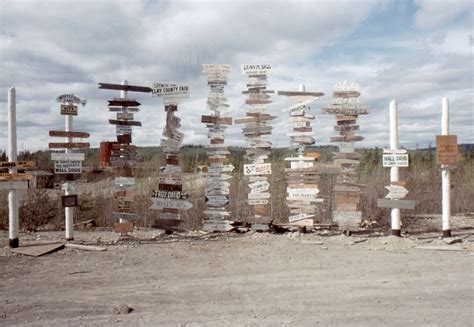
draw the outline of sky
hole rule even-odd
[[[225,91],[231,107],[230,116],[237,119],[245,116],[245,76],[240,73],[240,64],[271,63],[273,68],[268,75],[269,90],[296,90],[303,83],[307,90],[326,94],[311,105],[312,112],[318,116],[312,124],[316,145],[328,145],[335,123],[334,115],[321,115],[321,108],[330,103],[335,84],[345,80],[358,83],[361,91],[360,103],[370,106],[370,114],[359,117],[360,133],[366,140],[356,143],[357,147],[387,147],[389,143],[389,102],[395,98],[398,104],[399,146],[411,149],[435,144],[435,136],[441,132],[441,97],[448,97],[450,104],[450,133],[458,135],[458,143],[474,143],[474,27],[472,2],[463,0],[335,1],[124,1],[110,0],[40,1],[0,0],[0,149],[7,149],[7,94],[10,87],[16,87],[18,149],[31,151],[47,149],[48,142],[58,142],[48,136],[48,130],[64,130],[64,116],[60,115],[56,96],[70,92],[89,102],[74,119],[74,131],[90,132],[91,147],[98,147],[100,141],[115,141],[115,127],[107,122],[115,116],[107,110],[107,101],[119,95],[118,91],[98,90],[98,82],[119,84],[125,78],[131,85],[150,86],[156,82],[174,82],[190,85],[190,97],[180,104],[177,114],[181,119],[186,144],[208,144],[206,125],[200,122],[200,116],[212,113],[205,107],[209,90],[200,65],[218,63],[232,65]],[[134,128],[133,143],[139,146],[159,146],[165,119],[163,99],[143,93],[129,93],[142,104],[141,111],[134,116],[144,126]],[[287,147],[292,126],[288,121],[288,113],[281,110],[290,104],[285,97],[274,95],[268,112],[278,117],[272,121],[273,133],[268,139],[277,147]],[[226,144],[246,147],[241,131],[242,125],[234,125],[226,130]]]

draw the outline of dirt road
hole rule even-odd
[[[430,238],[418,240],[387,237],[371,237],[367,239],[340,236],[324,237],[313,234],[299,235],[295,233],[282,235],[262,234],[223,236],[214,239],[203,236],[198,239],[155,235],[156,231],[149,231],[141,237],[154,240],[139,244],[129,243],[112,245],[110,241],[117,238],[113,233],[103,232],[77,233],[76,240],[109,244],[105,252],[89,252],[67,249],[36,258],[10,254],[7,248],[0,251],[0,325],[55,326],[328,326],[472,326],[474,319],[473,309],[474,293],[474,236],[465,233],[462,243],[447,245],[441,240]],[[125,303],[134,309],[132,313],[120,315],[113,313],[113,308]],[[459,251],[442,251],[415,248],[422,246],[440,246]],[[63,233],[42,233],[40,239],[59,239]],[[29,237],[22,235],[23,241]],[[5,240],[6,234],[0,235]]]

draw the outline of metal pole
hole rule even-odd
[[[397,103],[395,99],[390,102],[390,107],[389,112],[390,116],[390,149],[394,150],[398,149],[398,128],[397,107]],[[392,208],[391,213],[391,223],[392,235],[397,236],[401,236],[400,223],[400,208]],[[390,182],[399,182],[399,167],[390,167]]]
[[[451,213],[450,190],[451,185],[450,180],[450,171],[448,165],[441,165],[442,195],[442,229],[443,237],[451,237],[450,218]],[[441,135],[449,135],[449,101],[447,97],[443,97],[442,100],[442,107],[441,130]]]
[[[9,161],[17,161],[17,145],[16,122],[16,89],[13,87],[8,90],[8,142],[9,140],[8,155]],[[8,193],[9,219],[9,245],[11,248],[15,248],[19,247],[19,238],[18,234],[19,228],[19,209],[18,190],[9,190]],[[17,168],[10,168],[8,173],[17,173]]]
[[[68,242],[74,239],[74,207],[65,207],[65,237]],[[65,195],[74,194],[73,187],[74,182],[72,178],[67,178],[65,185]],[[65,131],[68,132],[73,130],[73,115],[65,115]],[[73,142],[72,137],[66,137],[64,142]],[[66,148],[65,153],[71,153],[72,149]],[[72,175],[70,176],[69,175],[66,177],[73,177]]]

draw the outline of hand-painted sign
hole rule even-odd
[[[463,160],[458,151],[457,136],[455,135],[436,135],[436,161],[437,165],[455,165],[458,161]]]
[[[179,191],[165,191],[153,190],[153,195],[151,196],[156,198],[175,199],[187,199],[188,197],[187,193]]]
[[[272,173],[271,164],[269,163],[264,163],[262,164],[245,164],[243,168],[244,168],[244,175],[268,175]]]
[[[189,97],[189,88],[187,85],[183,85],[172,83],[154,83],[152,87],[152,95],[156,96],[175,97]]]
[[[59,148],[69,148],[67,149],[74,148],[88,148],[90,147],[90,143],[81,143],[75,142],[59,143],[55,142],[57,143],[49,143],[48,146],[50,148],[58,149]]]
[[[385,187],[389,192],[386,196],[385,198],[394,199],[401,199],[405,197],[409,192],[404,186],[398,185],[390,185],[392,186],[387,186]]]
[[[131,186],[135,185],[135,178],[133,177],[122,177],[120,176],[115,178],[115,185],[126,186]]]
[[[25,173],[0,173],[0,181],[28,181],[33,179],[33,175]]]
[[[241,66],[241,72],[248,75],[258,75],[265,74],[272,69],[272,68],[271,64],[244,64],[242,65]]]
[[[87,102],[87,100],[82,100],[73,94],[65,94],[58,96],[56,99],[57,102],[66,103],[73,103],[80,104],[83,106],[85,106]]]
[[[414,209],[415,207],[416,202],[411,200],[388,199],[387,199],[378,199],[377,202],[377,206],[383,208],[390,208],[409,209]]]
[[[49,136],[54,137],[61,137],[80,138],[87,138],[91,135],[89,133],[83,132],[62,131],[49,131]]]
[[[2,180],[1,175],[0,178],[0,190],[25,190],[29,189],[29,183],[28,181],[24,181],[8,180],[9,181]]]
[[[32,161],[16,161],[14,162],[0,162],[0,168],[32,168],[36,166],[36,162]]]
[[[186,210],[192,208],[192,204],[189,202],[185,200],[171,199],[155,198],[151,198],[153,203],[149,208],[150,209],[162,209],[166,208],[175,209],[182,209]]]
[[[63,115],[76,115],[76,117],[78,113],[77,109],[77,106],[73,105],[67,105],[61,104],[60,107],[60,114]]]
[[[54,173],[57,174],[81,174],[82,172],[82,161],[54,161]]]
[[[408,154],[383,154],[383,167],[408,167],[409,165],[409,161]]]

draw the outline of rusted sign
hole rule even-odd
[[[134,228],[134,226],[132,222],[125,222],[123,223],[114,223],[114,231],[117,233],[128,233],[133,232]]]
[[[61,104],[60,107],[60,114],[63,115],[77,115],[78,111],[77,109],[78,109],[76,105],[71,105]]]
[[[48,146],[50,148],[55,148],[53,149],[62,148],[69,148],[67,149],[74,148],[88,148],[90,147],[90,143],[69,142],[68,142],[66,143],[49,143]]]

